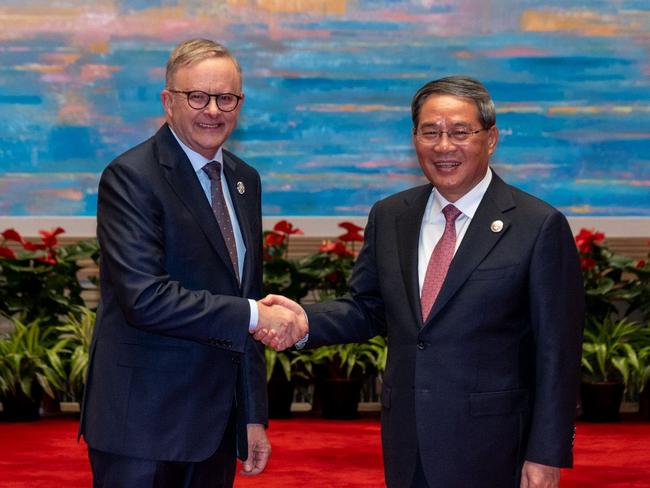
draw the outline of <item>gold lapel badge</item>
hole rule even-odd
[[[236,185],[237,190],[239,194],[243,195],[245,192],[245,186],[243,182],[242,181],[238,181]]]
[[[503,230],[504,225],[503,221],[499,220],[496,220],[492,222],[490,226],[490,230],[495,233],[501,232],[502,228]]]

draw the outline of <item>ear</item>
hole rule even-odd
[[[173,114],[173,94],[167,90],[162,90],[160,95],[162,104],[168,119],[171,119]]]
[[[496,149],[497,143],[498,143],[499,135],[498,129],[496,126],[492,126],[488,131],[488,151],[489,155],[492,155]]]

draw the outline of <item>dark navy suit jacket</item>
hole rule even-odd
[[[100,246],[100,286],[101,296],[91,349],[88,379],[83,403],[80,430],[91,447],[106,452],[147,459],[181,461],[203,461],[217,449],[232,412],[237,412],[239,457],[246,458],[246,423],[267,423],[266,387],[263,351],[248,333],[250,307],[247,298],[259,299],[262,285],[261,254],[261,190],[258,172],[231,153],[224,151],[224,172],[247,250],[240,287],[218,225],[191,164],[166,124],[153,137],[115,159],[102,174],[98,194],[97,233]],[[236,188],[240,181],[246,190],[241,195]]]
[[[579,373],[584,300],[578,256],[568,223],[562,214],[545,203],[506,184],[495,174],[453,259],[444,284],[428,319],[422,323],[418,281],[418,242],[423,213],[433,186],[425,185],[392,196],[375,204],[370,214],[363,247],[351,278],[351,295],[343,299],[307,307],[310,325],[308,348],[330,343],[366,340],[379,332],[388,334],[388,357],[382,392],[382,436],[386,480],[388,487],[409,487],[419,451],[429,486],[487,488],[518,487],[523,460],[563,467],[572,465],[572,442]],[[502,220],[504,228],[496,233],[491,228],[491,222]]]

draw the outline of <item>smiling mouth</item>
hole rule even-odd
[[[462,164],[458,161],[435,161],[433,165],[437,168],[435,169],[448,170],[453,169],[460,166]]]
[[[215,123],[211,124],[205,123],[200,123],[196,124],[201,128],[208,129],[217,129],[223,126],[223,124],[221,123]]]

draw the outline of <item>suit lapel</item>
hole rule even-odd
[[[193,216],[209,242],[229,269],[233,269],[225,242],[218,224],[203,190],[191,164],[186,155],[176,141],[167,124],[166,124],[154,135],[158,149],[158,159],[163,169],[164,175],[169,184],[188,210]],[[232,278],[236,283],[236,277],[233,271]]]
[[[433,319],[461,287],[475,269],[498,242],[507,232],[511,221],[507,216],[506,212],[515,206],[512,196],[506,184],[493,172],[493,178],[484,196],[450,265],[447,276],[426,323],[430,324]],[[503,223],[503,229],[496,233],[491,230],[491,223],[500,219]]]
[[[236,215],[239,226],[246,249],[241,282],[243,287],[253,282],[253,272],[252,259],[254,259],[254,240],[252,234],[253,227],[250,222],[250,218],[255,215],[255,208],[256,200],[253,192],[254,186],[254,182],[248,181],[241,170],[241,166],[237,164],[227,151],[223,151],[224,169],[227,184]]]
[[[396,216],[397,236],[398,251],[403,280],[410,305],[410,309],[414,315],[415,323],[421,323],[421,307],[419,293],[418,270],[418,254],[419,234],[426,205],[432,189],[432,185],[426,185],[417,189],[416,193],[405,198],[405,210]]]

